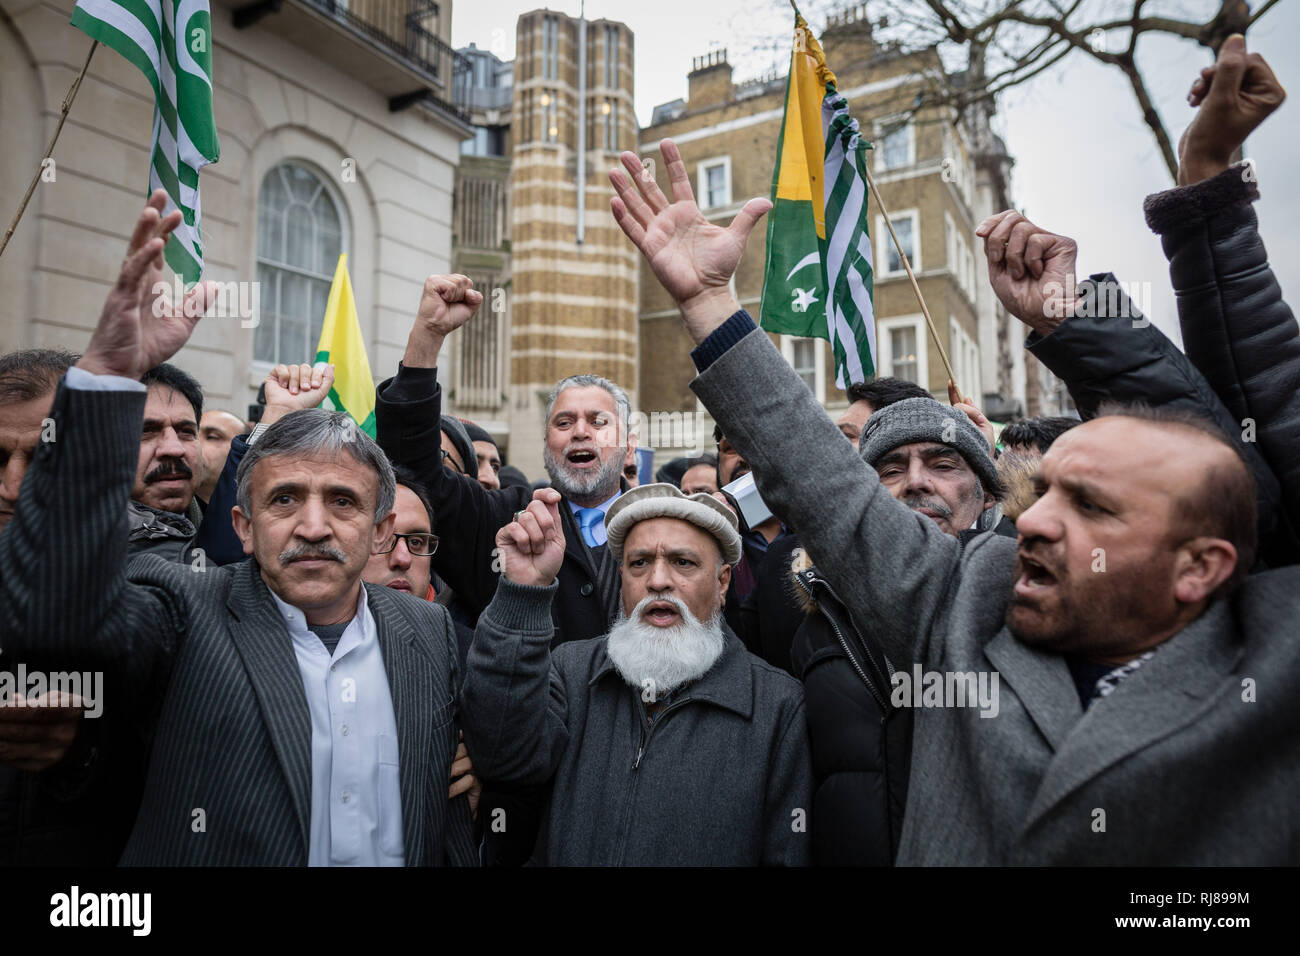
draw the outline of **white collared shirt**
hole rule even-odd
[[[362,586],[355,615],[343,632],[332,656],[308,626],[303,613],[272,594],[291,636],[311,716],[310,866],[403,866],[404,856],[397,728],[390,690],[373,617],[368,607],[366,591]]]

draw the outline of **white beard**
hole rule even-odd
[[[630,617],[621,611],[607,638],[607,652],[611,661],[626,683],[642,692],[645,699],[652,702],[703,676],[721,656],[725,646],[720,610],[707,624],[702,624],[678,598],[648,596],[638,603]],[[675,605],[684,623],[671,628],[659,628],[644,622],[641,615],[648,605],[656,601],[666,601]]]

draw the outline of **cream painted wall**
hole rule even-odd
[[[461,132],[421,107],[390,114],[385,96],[331,66],[326,57],[277,38],[260,24],[234,31],[226,0],[213,2],[215,110],[223,155],[200,176],[208,279],[246,281],[256,279],[257,195],[263,175],[280,162],[296,159],[329,178],[349,226],[345,246],[371,365],[376,381],[395,371],[426,274],[450,271],[453,180]],[[140,74],[112,50],[99,48],[54,153],[57,179],[40,185],[0,266],[0,349],[49,346],[83,349],[124,254],[127,236],[145,198],[153,95]],[[72,0],[0,0],[0,202],[0,217],[7,223],[57,121],[58,109],[92,41],[68,24]],[[254,331],[235,318],[203,321],[175,363],[198,377],[212,406],[227,405],[241,414],[268,367],[252,363]],[[343,162],[355,160],[356,182],[342,181]]]

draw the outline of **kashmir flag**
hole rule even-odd
[[[875,373],[876,338],[873,305],[872,251],[867,227],[865,155],[872,146],[861,138],[857,122],[849,116],[847,102],[836,90],[836,78],[827,66],[822,49],[802,17],[796,12],[794,43],[771,197],[774,206],[768,217],[766,266],[760,313],[760,327],[781,334],[829,339],[835,355],[838,388],[864,381]]]
[[[211,41],[211,20],[208,0],[78,0],[70,23],[123,56],[144,74],[154,91],[155,103],[148,190],[165,189],[169,198],[163,216],[179,208],[184,220],[172,235],[165,249],[166,262],[188,283],[197,282],[204,271],[198,174],[202,167],[218,160],[220,153],[213,108]]]
[[[335,364],[335,377],[333,386],[321,407],[346,412],[368,436],[375,438],[375,387],[369,365],[347,267],[346,253],[340,255],[327,303],[315,364]]]

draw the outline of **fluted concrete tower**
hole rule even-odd
[[[638,255],[608,212],[612,188],[606,175],[621,149],[636,149],[638,131],[633,105],[633,35],[626,25],[608,20],[583,21],[545,9],[524,14],[518,19],[512,124],[511,225],[513,265],[510,348],[510,406],[511,460],[539,478],[546,394],[559,378],[588,371],[622,384],[636,403],[638,356]],[[585,171],[585,209],[580,208],[579,185]]]

